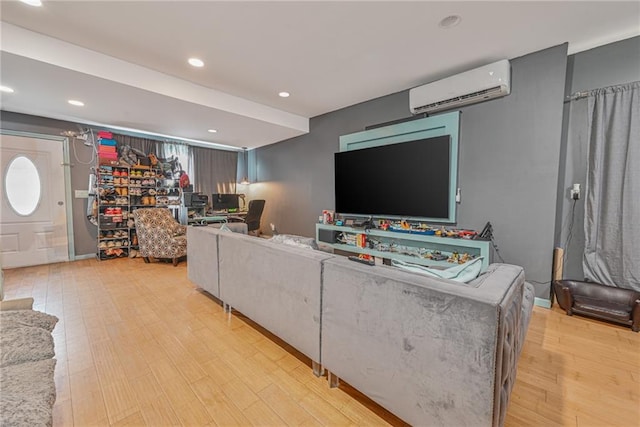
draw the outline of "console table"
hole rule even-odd
[[[240,211],[233,213],[220,213],[208,216],[199,216],[192,218],[188,218],[186,221],[188,225],[194,224],[198,224],[221,223],[226,222],[230,219],[244,220],[246,216],[247,212],[245,211]]]
[[[436,236],[417,233],[407,233],[374,229],[355,228],[351,227],[322,224],[316,224],[316,242],[323,247],[358,254],[367,254],[375,257],[399,260],[431,267],[451,267],[453,264],[445,260],[439,261],[427,258],[423,255],[437,251],[448,257],[454,252],[461,254],[466,253],[474,257],[483,256],[481,271],[486,271],[490,261],[490,241]],[[347,235],[365,234],[368,239],[378,241],[385,250],[374,249],[368,246],[362,247],[337,241],[340,233]]]

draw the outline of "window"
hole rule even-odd
[[[8,201],[11,207],[18,215],[25,216],[31,215],[36,209],[40,201],[41,195],[41,180],[37,168],[31,160],[24,156],[18,156],[12,160],[7,169],[5,180],[5,189]]]

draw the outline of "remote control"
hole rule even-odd
[[[372,259],[364,259],[357,256],[349,256],[348,259],[352,261],[354,261],[365,264],[371,266],[375,265],[375,261]]]

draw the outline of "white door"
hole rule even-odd
[[[0,217],[0,237],[2,261],[3,268],[9,268],[60,262],[69,260],[63,158],[63,142],[59,141],[20,136],[0,135],[0,189],[2,197]]]

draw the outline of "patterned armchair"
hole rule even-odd
[[[179,259],[187,255],[186,226],[180,225],[175,219],[168,208],[143,208],[133,211],[133,213],[139,244],[139,253],[147,264],[149,261],[149,257],[160,259],[172,259],[174,267],[178,264]]]

